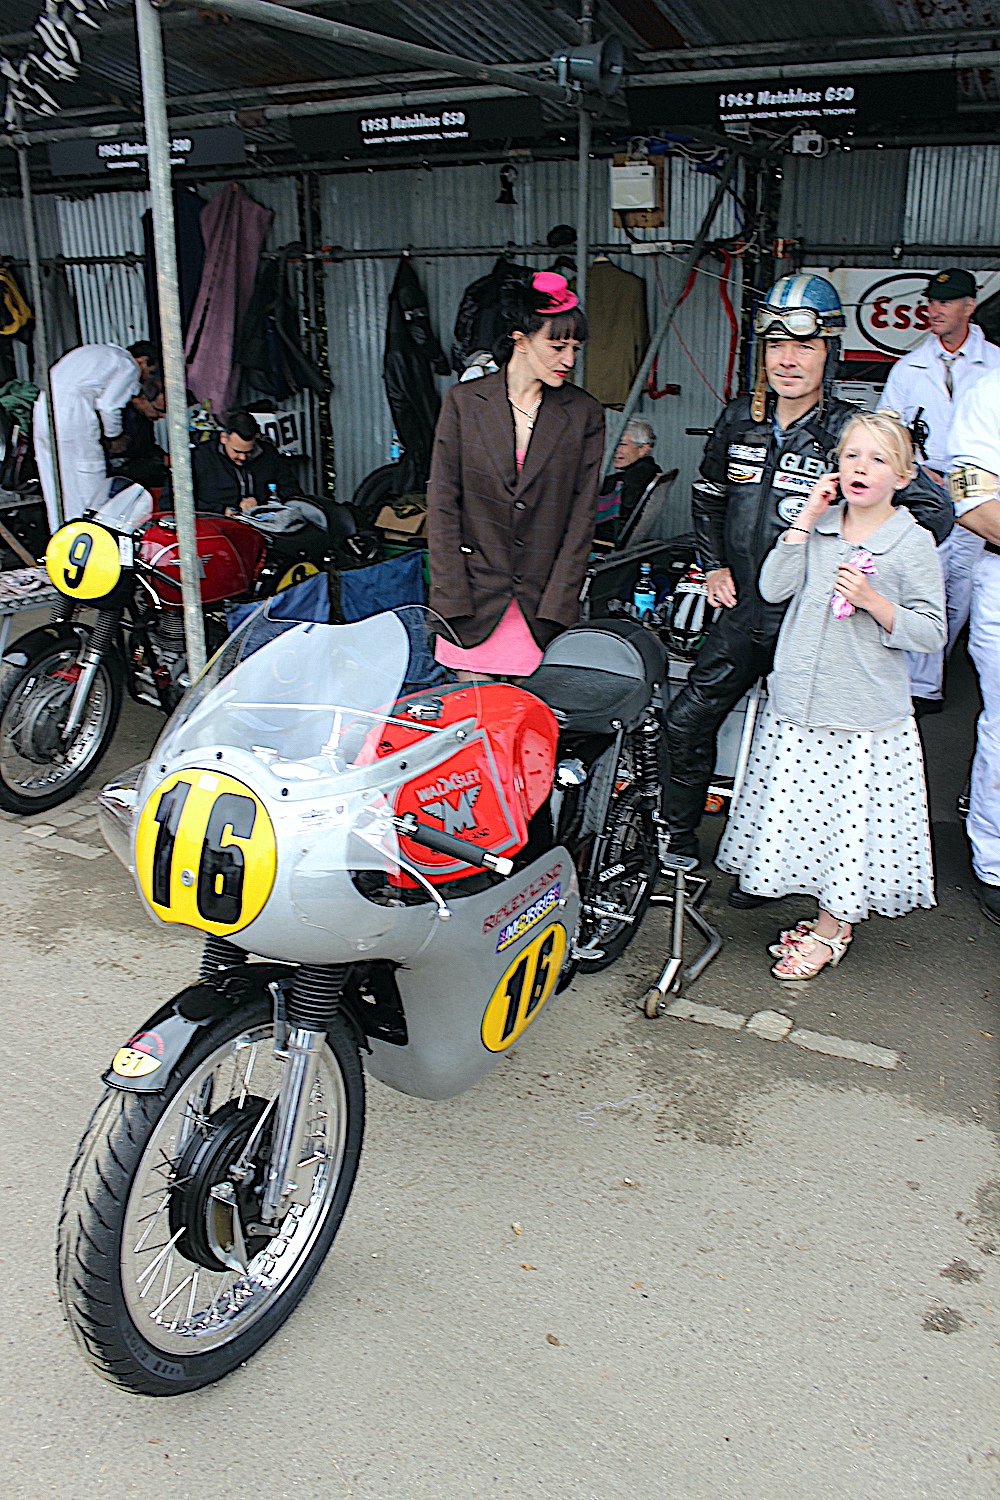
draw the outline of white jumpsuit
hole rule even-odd
[[[969,649],[979,674],[984,708],[977,725],[977,744],[973,767],[970,810],[967,825],[976,877],[986,885],[1000,887],[1000,549],[986,545],[974,570],[970,624]],[[970,465],[1000,479],[1000,369],[989,372],[958,402],[949,437],[953,469]],[[956,515],[960,517],[997,495],[986,482],[977,496],[956,503]]]
[[[949,396],[945,378],[945,348],[933,334],[893,366],[878,406],[897,411],[909,426],[920,409],[929,430],[926,464],[941,475],[948,474],[948,433],[958,402],[989,370],[1000,367],[1000,348],[987,341],[980,327],[971,324],[967,338],[950,363],[954,396]],[[938,549],[945,584],[948,620],[948,641],[944,652],[926,656],[907,652],[913,696],[933,700],[941,700],[944,662],[970,615],[973,573],[983,545],[980,538],[958,526]]]
[[[50,374],[63,497],[64,520],[71,520],[100,505],[107,496],[107,470],[100,434],[113,439],[122,431],[122,409],[140,387],[140,371],[135,359],[125,350],[112,344],[86,344],[68,352],[52,368]],[[44,406],[45,396],[39,395],[33,417],[34,448],[51,531],[57,527],[53,460]]]

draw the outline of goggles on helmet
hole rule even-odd
[[[758,308],[754,321],[754,332],[764,337],[779,338],[807,339],[825,336],[823,315],[810,307],[776,307],[765,303]]]

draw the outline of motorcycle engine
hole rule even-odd
[[[185,639],[182,614],[164,612],[159,613],[155,624],[148,627],[148,637],[158,662],[169,674],[173,688],[178,695],[188,686]],[[161,703],[149,661],[135,659],[137,696],[140,700],[159,708]]]

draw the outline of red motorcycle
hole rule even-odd
[[[48,624],[10,644],[0,664],[0,807],[18,815],[44,812],[72,798],[96,768],[114,736],[125,688],[133,699],[171,713],[189,684],[183,626],[178,546],[174,516],[154,513],[152,496],[137,485],[112,480],[109,500],[91,517],[69,523],[50,538],[45,559],[50,581],[63,597]],[[265,598],[320,571],[332,553],[340,560],[366,561],[366,545],[347,507],[338,506],[327,516],[310,502],[292,502],[306,519],[296,529],[294,508],[283,529],[274,528],[270,512],[242,517],[203,514],[195,518],[207,647],[211,656],[229,633],[228,614],[232,606]],[[97,611],[93,625],[77,617],[84,609]],[[327,529],[314,523],[325,518]]]

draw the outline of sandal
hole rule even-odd
[[[769,946],[768,951],[773,955],[780,958],[797,946],[805,939],[810,936],[815,925],[815,920],[801,920],[793,929],[781,931],[777,941]]]
[[[811,930],[802,940],[784,954],[778,963],[772,967],[771,972],[779,981],[806,981],[814,979],[826,967],[835,967],[840,963],[853,939],[853,932],[847,923],[838,923],[838,935],[825,937]],[[820,956],[817,962],[812,960],[811,951],[818,944],[829,950],[828,956]]]

